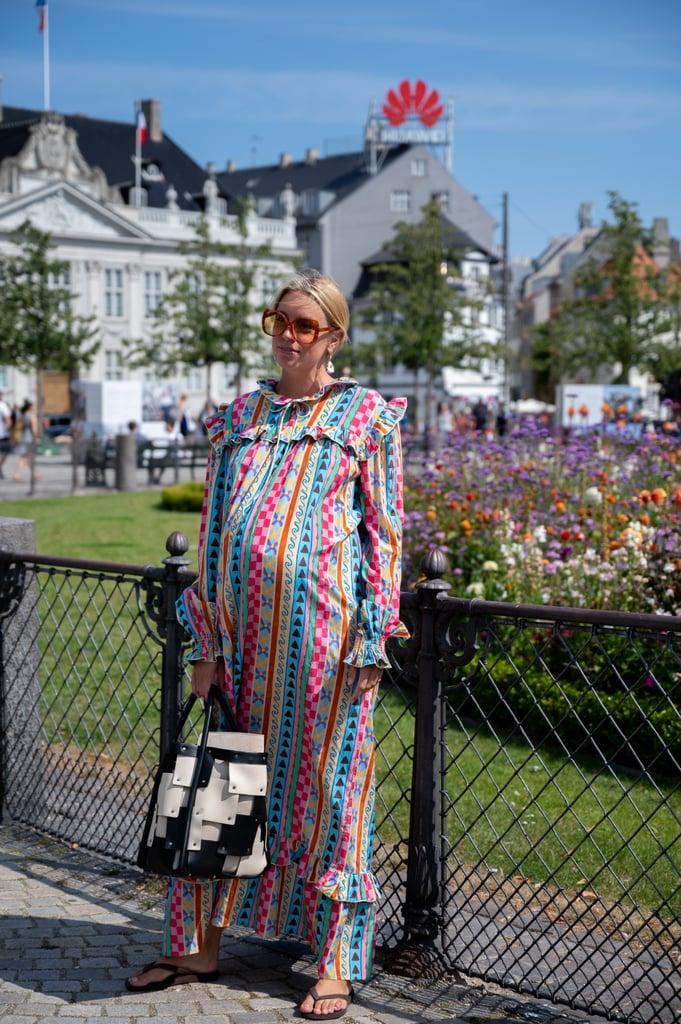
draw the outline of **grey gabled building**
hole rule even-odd
[[[485,300],[479,328],[487,341],[503,337],[503,303],[494,286],[500,263],[494,252],[494,218],[465,190],[426,145],[404,143],[375,149],[369,143],[363,151],[321,157],[316,149],[308,149],[304,159],[296,161],[284,153],[277,164],[237,169],[231,164],[216,176],[221,194],[227,197],[228,205],[248,201],[259,216],[295,219],[297,244],[305,263],[333,276],[343,288],[352,308],[360,304],[367,285],[368,269],[391,239],[398,222],[419,223],[424,206],[436,197],[462,251],[460,287],[477,300]],[[465,403],[480,398],[496,403],[504,389],[503,371],[492,363],[478,371],[458,367],[436,383],[435,399]],[[421,407],[415,392],[426,384],[399,369],[381,373],[374,383],[386,393],[407,395],[414,408]],[[355,327],[352,333],[356,341],[369,340],[367,335]]]
[[[304,159],[296,161],[284,153],[277,164],[237,169],[232,165],[216,175],[221,193],[227,197],[228,204],[250,198],[258,215],[269,217],[293,216],[296,220],[298,245],[307,263],[334,277],[351,300],[360,278],[363,262],[390,240],[395,225],[401,221],[417,223],[420,219],[422,209],[434,196],[440,200],[444,214],[452,224],[468,235],[476,247],[487,252],[493,251],[494,218],[455,179],[431,151],[423,145],[400,144],[384,150],[376,160],[369,150],[321,157],[316,149],[308,149]]]

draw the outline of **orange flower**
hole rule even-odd
[[[567,414],[571,419],[573,417],[575,413],[575,409],[573,406],[569,406],[567,410]]]
[[[667,494],[665,490],[661,487],[657,487],[652,490],[651,495],[651,500],[657,507],[663,504],[666,498]]]
[[[639,493],[638,498],[640,503],[646,505],[651,501],[651,495],[650,491],[644,489]]]
[[[467,519],[462,519],[461,524],[461,528],[466,532],[471,532],[472,528],[470,521]]]
[[[432,506],[426,511],[426,518],[430,521],[435,521],[437,518],[437,513],[435,508]]]
[[[618,500],[616,495],[611,494],[613,493],[608,493],[606,496],[606,501],[611,504],[615,504]]]
[[[644,525],[649,525],[650,523],[650,516],[646,513],[642,513],[639,517],[639,521]]]
[[[679,485],[675,485],[673,489],[672,496],[672,501],[675,506],[681,507],[681,488]]]
[[[533,542],[533,535],[532,533],[528,531],[528,532],[524,533],[522,538],[524,542],[529,543]]]
[[[628,522],[629,516],[624,513],[620,512],[617,517],[618,521],[619,522],[623,524],[627,522]]]
[[[582,404],[579,409],[579,412],[580,416],[585,417],[588,415],[588,407],[584,404]]]
[[[554,507],[557,513],[561,513],[565,512],[566,508],[565,504],[561,499],[555,502]]]

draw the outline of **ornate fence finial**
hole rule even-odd
[[[417,589],[434,590],[448,590],[451,586],[442,578],[449,568],[447,558],[440,548],[433,545],[425,554],[420,565],[422,575],[421,579],[417,585]]]
[[[171,556],[175,557],[184,555],[189,550],[189,542],[187,536],[179,531],[173,531],[168,537],[165,545],[166,549]]]

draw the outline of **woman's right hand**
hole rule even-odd
[[[192,693],[204,700],[207,698],[212,684],[217,681],[217,662],[211,661],[200,661],[193,663],[191,682]]]

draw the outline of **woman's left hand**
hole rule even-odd
[[[355,702],[363,697],[364,694],[376,688],[381,681],[383,669],[375,665],[369,665],[358,668],[353,691],[351,697],[351,701]]]

